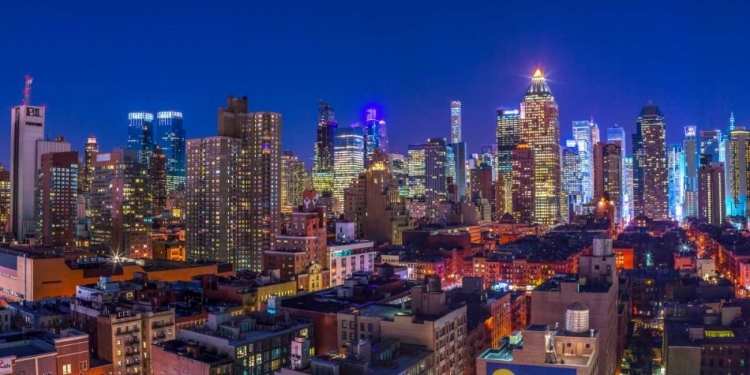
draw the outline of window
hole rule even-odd
[[[368,332],[373,332],[373,325],[372,323],[368,323]]]
[[[347,326],[347,322],[344,320],[342,320],[342,328],[346,328]]]
[[[349,324],[349,328],[351,329],[355,329],[355,323],[354,321],[350,321]]]
[[[70,364],[66,364],[64,365],[63,366],[63,375],[68,375],[72,374],[72,365]]]
[[[343,331],[342,332],[342,339],[346,340],[347,336],[347,332]]]

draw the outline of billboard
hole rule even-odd
[[[487,362],[486,375],[576,375],[576,369],[555,366],[527,365],[509,363]]]

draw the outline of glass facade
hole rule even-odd
[[[139,160],[143,164],[148,165],[151,154],[154,148],[154,132],[153,123],[154,117],[152,113],[142,112],[132,112],[128,114],[128,120],[127,149],[137,151]]]
[[[155,142],[156,146],[160,147],[167,159],[167,182],[168,192],[172,192],[185,183],[186,169],[186,135],[183,124],[183,116],[181,112],[171,111],[163,111],[157,113],[157,124],[155,128]]]
[[[364,169],[365,147],[364,133],[362,127],[356,126],[351,127],[337,129],[334,141],[334,179],[333,196],[336,201],[334,212],[339,213],[343,213],[344,195],[344,189],[348,188]]]

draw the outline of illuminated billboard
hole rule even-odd
[[[486,375],[576,375],[576,370],[571,368],[556,367],[550,366],[528,365],[517,364],[497,362],[487,362]]]

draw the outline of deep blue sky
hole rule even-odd
[[[683,125],[694,124],[703,129],[727,126],[730,109],[734,110],[738,125],[750,125],[750,76],[748,72],[750,29],[747,22],[750,6],[747,1],[644,2],[617,9],[600,1],[352,1],[211,1],[143,1],[4,1],[0,11],[0,105],[6,109],[4,123],[10,123],[10,108],[21,101],[25,73],[35,77],[31,103],[47,105],[47,130],[50,135],[64,134],[80,151],[88,134],[97,135],[104,151],[125,143],[127,111],[176,109],[184,112],[188,139],[216,134],[216,109],[224,105],[227,94],[248,95],[251,109],[283,113],[283,147],[302,155],[310,167],[315,134],[317,101],[322,98],[334,105],[340,125],[359,121],[364,103],[377,102],[384,108],[393,151],[405,152],[407,144],[421,142],[431,136],[449,137],[449,100],[463,101],[463,130],[470,152],[477,152],[481,144],[492,143],[496,107],[517,107],[537,65],[546,71],[560,111],[563,140],[570,135],[571,120],[594,118],[602,128],[619,123],[631,134],[641,105],[652,99],[667,117],[668,141],[681,142]],[[0,161],[7,165],[10,129],[7,124],[0,133]]]

